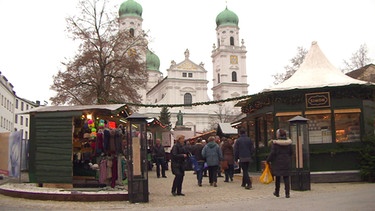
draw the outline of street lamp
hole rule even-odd
[[[133,203],[144,202],[149,202],[148,179],[147,154],[147,144],[146,119],[148,118],[138,113],[134,113],[127,118],[128,122],[127,150],[128,156],[128,191],[129,201]]]
[[[301,116],[296,116],[289,120],[290,126],[290,138],[292,139],[295,151],[293,158],[292,164],[293,170],[291,176],[291,190],[298,190],[302,191],[311,189],[310,184],[310,172],[309,149],[309,141],[308,126],[307,121],[310,120]]]

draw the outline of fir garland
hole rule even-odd
[[[249,98],[251,96],[247,95],[245,96],[237,97],[233,98],[229,98],[222,100],[209,101],[205,102],[200,102],[189,104],[143,104],[131,103],[127,103],[128,105],[142,107],[171,107],[169,108],[176,107],[190,107],[195,106],[208,105],[220,103],[227,102],[236,101]]]
[[[126,104],[130,106],[145,107],[150,107],[154,108],[161,107],[171,107],[169,108],[176,107],[187,107],[198,106],[216,104],[226,102],[236,101],[250,98],[252,96],[250,95],[246,95],[244,96],[232,98],[229,98],[221,100],[210,101],[204,102],[200,102],[189,104],[148,104],[132,103],[128,103],[114,102],[112,103]]]

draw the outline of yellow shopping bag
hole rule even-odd
[[[262,174],[259,179],[261,183],[266,184],[268,184],[272,182],[273,181],[273,177],[268,163],[265,163],[265,168]]]

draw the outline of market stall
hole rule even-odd
[[[126,132],[125,128],[127,123],[126,119],[131,113],[126,104],[112,104],[110,105],[57,106],[50,106],[40,107],[29,111],[30,115],[30,135],[29,158],[29,178],[30,182],[38,183],[42,186],[49,184],[64,184],[68,186],[87,184],[95,184],[101,186],[109,186],[113,187],[122,183],[126,176]]]

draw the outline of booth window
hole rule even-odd
[[[288,120],[298,115],[300,116],[303,114],[299,111],[295,112],[291,111],[293,112],[282,112],[276,113],[276,117],[278,118],[278,124],[279,124],[278,128],[281,128],[286,130],[289,131],[289,122]]]
[[[308,123],[309,135],[309,140],[310,144],[332,143],[332,134],[331,119],[332,117],[330,108],[325,110],[320,110],[306,111],[305,114],[307,119],[309,119]]]
[[[258,118],[257,118],[256,122],[257,124],[258,132],[260,132],[256,135],[256,139],[254,136],[253,140],[258,140],[258,146],[259,148],[263,147],[268,146],[268,141],[275,138],[273,133],[274,131],[273,125],[274,123],[272,114],[268,114],[262,117]]]
[[[339,110],[335,110],[335,116],[336,138],[336,142],[342,143],[343,142],[356,142],[360,141],[360,109],[343,109]]]

